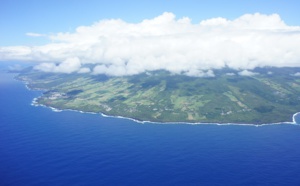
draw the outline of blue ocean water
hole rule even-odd
[[[0,73],[0,185],[132,185],[252,185],[300,185],[300,125],[272,125],[259,127],[230,125],[226,126],[210,125],[162,124],[141,124],[130,120],[104,117],[94,114],[85,114],[70,111],[54,112],[50,108],[30,106],[32,99],[40,95],[40,92],[27,90],[22,82],[15,81],[12,74]]]

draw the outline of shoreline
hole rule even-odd
[[[193,125],[209,125],[228,126],[232,125],[243,126],[252,126],[257,127],[273,125],[297,125],[296,121],[295,120],[295,116],[297,116],[300,112],[293,114],[291,122],[287,122],[267,123],[258,124],[244,123],[205,123],[197,122],[193,123],[185,122],[161,122],[147,121],[143,121],[132,118],[121,116],[117,116],[107,115],[103,113],[88,112],[80,111],[82,110],[66,109],[60,109],[53,107],[37,103],[37,99],[40,97],[37,97],[33,99],[31,105],[34,106],[38,107],[39,106],[44,107],[50,109],[54,112],[61,112],[65,111],[78,112],[84,114],[89,114],[100,115],[103,117],[120,119],[124,119],[134,121],[135,123],[144,124],[151,124],[170,125],[176,124]]]
[[[227,126],[231,125],[246,126],[254,126],[256,127],[274,125],[287,125],[285,124],[293,125],[297,125],[295,118],[300,112],[297,112],[292,115],[292,121],[290,121],[271,123],[254,124],[248,123],[207,123],[197,122],[193,123],[189,122],[162,122],[146,121],[142,121],[137,119],[121,116],[106,115],[106,114],[99,112],[101,113],[90,112],[86,112],[78,110],[70,109],[63,109],[63,110],[53,107],[37,103],[37,99],[42,96],[42,95],[33,99],[31,103],[32,106],[41,106],[46,108],[50,108],[51,110],[55,112],[70,111],[77,112],[85,114],[99,114],[103,117],[115,118],[120,119],[125,119],[133,121],[137,123],[144,124],[168,124],[166,125],[175,124],[195,125],[210,125]],[[43,94],[44,91],[47,91],[47,89],[40,89],[30,88],[29,86],[29,82],[20,79],[16,79],[16,77],[14,77],[15,80],[20,81],[24,83],[27,90],[32,91],[39,91]]]

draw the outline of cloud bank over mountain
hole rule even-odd
[[[28,32],[27,35],[33,37],[48,37],[51,43],[41,46],[20,46],[0,47],[0,60],[14,60],[35,61],[39,62],[35,68],[39,70],[50,72],[70,73],[77,72],[83,73],[104,74],[115,76],[130,75],[141,73],[147,71],[159,70],[163,69],[178,74],[185,74],[191,76],[201,76],[210,77],[214,76],[213,69],[220,69],[226,67],[242,71],[244,75],[250,75],[248,70],[258,67],[272,66],[277,67],[300,67],[300,26],[287,26],[278,14],[266,15],[257,13],[253,14],[247,14],[233,20],[219,17],[201,21],[195,24],[187,17],[177,19],[173,13],[166,12],[159,16],[152,19],[147,19],[137,23],[129,23],[119,19],[108,19],[97,22],[90,26],[80,26],[72,33],[59,33],[47,36],[38,33]],[[85,65],[94,63],[92,70]]]

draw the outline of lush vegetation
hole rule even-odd
[[[165,71],[161,71],[149,72],[133,76],[117,77],[109,77],[102,75],[78,74],[68,74],[48,73],[40,72],[29,69],[22,72],[17,78],[28,82],[31,88],[45,89],[44,95],[38,99],[38,103],[61,109],[73,109],[91,112],[100,112],[109,115],[114,115],[128,117],[140,120],[163,122],[193,122],[241,123],[251,123],[255,124],[287,121],[291,121],[292,115],[300,110],[300,78],[292,75],[300,71],[298,68],[261,68],[255,70],[256,76],[249,77],[237,75],[237,72],[229,69],[215,70],[216,76],[212,78],[190,77],[182,75],[172,75]]]

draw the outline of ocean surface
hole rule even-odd
[[[215,125],[161,124],[141,124],[130,120],[104,117],[98,114],[86,114],[70,111],[55,112],[48,108],[31,106],[32,100],[42,92],[27,90],[24,83],[14,80],[13,75],[0,72],[0,186],[29,185],[57,185],[65,185],[144,185],[223,185],[252,185],[300,185],[300,125],[292,124],[283,124],[260,126],[262,127],[230,125],[223,126]]]

